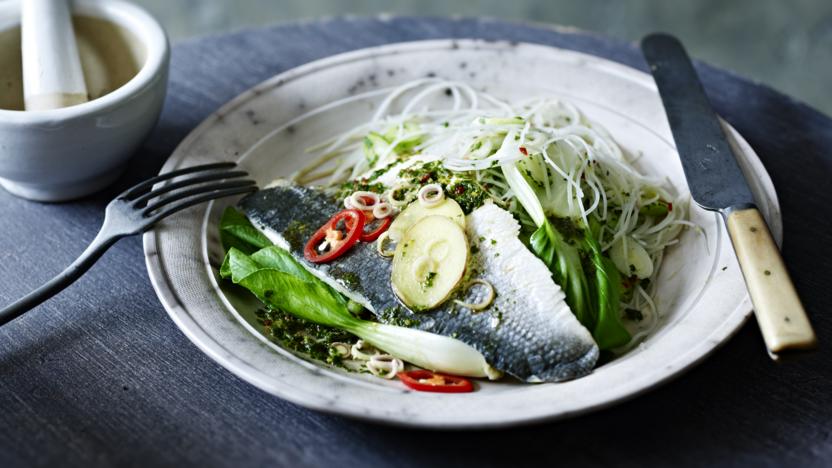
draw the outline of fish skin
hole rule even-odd
[[[303,259],[303,248],[307,239],[335,213],[343,208],[336,200],[319,189],[295,186],[281,186],[259,191],[244,198],[239,205],[248,218],[275,243],[287,249],[311,272],[350,298],[364,305],[383,322],[393,316],[415,321],[414,328],[455,338],[477,349],[494,368],[528,382],[556,382],[580,377],[591,372],[598,358],[599,351],[590,334],[576,319],[565,302],[565,294],[552,279],[548,267],[522,244],[518,237],[520,226],[510,213],[494,205],[484,205],[470,214],[466,221],[466,233],[470,244],[478,247],[469,264],[469,269],[477,270],[476,277],[486,279],[495,287],[496,297],[490,308],[480,312],[473,312],[448,301],[435,310],[415,313],[400,303],[390,284],[392,261],[379,256],[373,243],[359,243],[331,264],[313,264]],[[477,303],[483,288],[473,287],[460,300]]]
[[[366,307],[377,316],[390,302],[381,298],[388,296],[391,268],[391,262],[380,257],[373,243],[358,243],[334,262],[322,264],[315,264],[305,259],[303,252],[307,240],[335,214],[344,208],[335,199],[321,190],[303,186],[287,185],[258,191],[240,200],[239,206],[252,223],[277,245],[289,251],[302,265],[342,294]]]

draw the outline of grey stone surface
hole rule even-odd
[[[177,330],[156,299],[146,274],[138,237],[118,243],[84,278],[57,297],[0,330],[0,466],[411,466],[805,466],[828,466],[832,456],[832,361],[827,343],[832,331],[832,290],[828,289],[828,273],[832,267],[832,193],[827,189],[832,159],[832,120],[799,102],[710,66],[697,65],[717,110],[749,140],[770,172],[779,194],[785,225],[784,257],[822,342],[819,352],[777,366],[768,359],[755,324],[749,323],[720,350],[683,377],[624,404],[572,420],[502,431],[444,433],[390,428],[315,413],[270,396],[241,381],[204,356]],[[51,277],[81,252],[99,226],[107,201],[120,190],[155,173],[179,141],[211,111],[243,90],[276,73],[317,58],[352,49],[391,42],[440,37],[476,37],[537,42],[589,52],[644,69],[638,50],[624,43],[589,34],[574,34],[489,21],[397,19],[384,21],[348,20],[298,23],[181,43],[173,52],[170,92],[159,125],[116,185],[104,193],[69,204],[41,205],[0,193],[0,303],[6,303]]]
[[[393,14],[486,16],[500,19],[532,21],[576,27],[613,36],[623,40],[634,41],[650,32],[661,30],[679,35],[695,57],[771,85],[805,101],[828,114],[832,114],[832,94],[829,89],[832,78],[832,2],[824,0],[509,0],[464,1],[460,0],[315,0],[293,1],[251,0],[134,0],[158,16],[175,40],[247,27],[321,16]]]

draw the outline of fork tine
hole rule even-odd
[[[138,206],[156,197],[161,195],[183,187],[190,186],[206,182],[225,179],[231,179],[248,175],[247,171],[221,171],[198,177],[192,177],[176,182],[170,183],[160,188],[151,191],[140,196],[132,201],[134,206]]]
[[[177,212],[192,206],[208,201],[225,197],[253,192],[257,190],[257,186],[250,186],[248,187],[244,187],[229,189],[208,193],[199,197],[191,198],[176,204],[158,213],[151,218],[151,225]]]
[[[222,182],[210,185],[200,186],[187,190],[178,191],[168,196],[149,204],[142,212],[142,216],[147,216],[159,209],[174,202],[196,195],[226,189],[241,188],[246,187],[250,188],[257,183],[252,180],[242,180]]]
[[[132,187],[121,194],[118,198],[130,198],[150,188],[157,183],[162,181],[171,179],[179,176],[196,172],[219,169],[229,169],[237,166],[236,162],[223,162],[221,163],[216,163],[194,166],[162,174],[144,181]]]

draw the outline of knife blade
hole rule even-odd
[[[750,188],[687,53],[679,40],[672,36],[660,33],[646,36],[641,42],[641,48],[656,83],[668,120],[693,200],[704,209],[720,212],[725,220],[754,308],[755,315],[770,355],[775,359],[787,351],[811,349],[816,346],[816,337],[766,223],[757,208]]]

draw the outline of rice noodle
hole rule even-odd
[[[665,248],[677,243],[682,229],[697,226],[686,219],[688,200],[675,196],[665,179],[641,174],[633,164],[642,156],[625,152],[603,127],[585,118],[574,104],[550,97],[530,99],[512,105],[463,83],[435,78],[424,78],[387,90],[371,119],[310,149],[315,156],[308,165],[295,173],[294,180],[302,183],[325,178],[331,188],[346,180],[373,180],[374,174],[390,165],[417,155],[420,161],[440,161],[445,169],[465,175],[495,203],[511,212],[525,229],[535,229],[535,224],[519,203],[501,171],[500,167],[511,163],[522,168],[544,206],[547,216],[569,217],[581,226],[600,224],[597,237],[603,251],[607,251],[621,238],[631,240],[645,249],[653,264],[653,278],[659,271]],[[444,195],[442,185],[423,186],[396,173],[385,179],[383,195],[374,202],[375,207],[385,204],[394,209],[402,209],[416,198],[429,204],[436,201],[422,196],[427,193]],[[638,287],[630,302],[621,307],[643,309],[648,326],[634,336],[639,339],[651,332],[658,322],[651,291]],[[388,146],[377,150],[372,165],[364,153],[364,138],[370,131],[385,136]],[[644,206],[662,201],[672,208],[663,216],[645,215]],[[382,256],[384,241],[380,239],[377,245]],[[348,204],[355,206],[356,197],[354,193]]]

